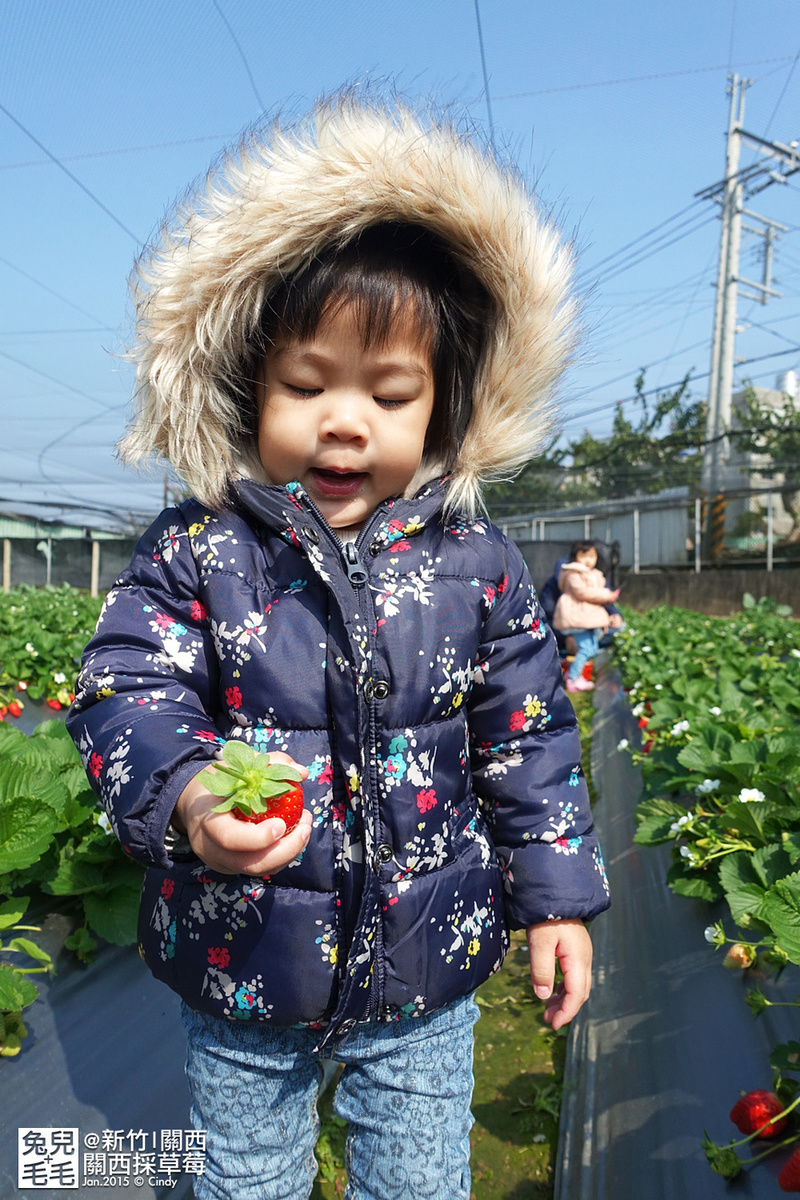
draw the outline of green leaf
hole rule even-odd
[[[58,816],[52,808],[44,806],[34,799],[22,798],[0,803],[0,874],[15,870],[21,870],[35,863],[48,846],[55,831],[59,825]]]
[[[225,763],[236,769],[245,770],[253,766],[256,754],[252,747],[243,742],[236,740],[229,740],[225,745],[222,752]]]
[[[734,919],[738,924],[747,926],[749,917],[759,914],[766,892],[765,882],[754,865],[753,856],[746,852],[740,851],[727,856],[721,861],[719,869],[719,879]]]
[[[36,961],[48,966],[52,966],[52,960],[50,955],[35,943],[29,939],[24,937],[17,937],[10,940],[6,947],[7,950],[14,950],[19,951],[28,955]]]
[[[82,925],[66,938],[64,945],[76,955],[80,961],[87,962],[93,961],[97,947],[97,942]]]
[[[0,761],[0,803],[17,798],[34,798],[41,804],[47,805],[60,815],[69,797],[67,789],[51,774],[47,773],[42,764],[28,763],[18,759]]]
[[[705,725],[700,728],[687,746],[681,749],[677,757],[679,762],[688,769],[701,771],[708,775],[719,766],[729,761],[734,743],[732,735],[725,730],[714,726]]]
[[[775,843],[758,849],[752,857],[752,861],[754,868],[765,887],[769,887],[779,880],[791,874],[791,863],[790,858],[783,845]]]
[[[674,802],[660,798],[644,801],[637,806],[634,815],[637,826],[633,841],[640,845],[655,845],[670,840],[676,836],[670,829],[671,825],[681,817],[688,815],[685,807]]]
[[[123,946],[135,943],[137,935],[137,923],[141,889],[121,885],[104,894],[89,893],[84,896],[83,905],[89,925],[104,940],[113,944]]]
[[[722,889],[714,875],[707,873],[703,875],[697,874],[686,874],[681,863],[674,863],[667,873],[666,881],[671,890],[677,894],[709,902],[713,902],[721,898],[723,894]]]
[[[783,1071],[787,1070],[800,1071],[800,1041],[790,1041],[774,1047],[769,1059],[770,1064],[773,1068]]]
[[[69,856],[63,851],[57,873],[47,884],[47,891],[56,895],[76,895],[105,890],[108,885],[107,873],[95,863],[87,862],[77,857]]]
[[[232,795],[238,789],[239,781],[236,777],[217,770],[213,771],[206,767],[201,773],[203,777],[203,783],[207,790],[214,795],[225,797]]]
[[[19,923],[25,912],[29,903],[29,897],[18,897],[3,901],[0,905],[0,930],[6,929],[10,928]]]
[[[38,994],[37,988],[18,971],[5,964],[0,964],[0,1011],[9,1012],[16,1012],[30,1005],[36,998]]]
[[[768,821],[775,813],[775,806],[766,801],[745,802],[734,800],[728,806],[719,819],[720,825],[726,830],[731,831],[735,830],[743,837],[767,843],[770,839],[767,831]]]
[[[796,873],[774,883],[764,898],[763,907],[764,916],[771,926],[777,941],[793,963],[800,964],[800,873]]]

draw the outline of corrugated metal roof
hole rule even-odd
[[[94,540],[118,540],[126,535],[103,529],[97,529],[86,526],[75,526],[54,522],[48,522],[24,516],[0,513],[0,538],[52,539],[57,540],[90,538]]]

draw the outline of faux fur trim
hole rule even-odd
[[[203,504],[223,505],[228,482],[237,472],[262,478],[252,438],[241,426],[236,394],[263,302],[278,281],[333,241],[347,241],[367,225],[390,220],[422,224],[442,236],[493,297],[498,312],[474,398],[473,415],[450,479],[446,507],[476,512],[483,483],[512,476],[541,449],[553,430],[553,389],[572,348],[576,312],[568,290],[572,255],[553,227],[543,220],[520,179],[454,128],[398,105],[389,109],[343,97],[320,103],[304,123],[288,130],[276,122],[269,136],[250,137],[177,206],[136,264],[130,283],[136,312],[136,344],[129,355],[137,364],[134,420],[118,451],[126,463],[141,463],[152,455],[167,460]],[[441,471],[441,464],[424,463],[412,484],[415,489]]]

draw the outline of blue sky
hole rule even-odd
[[[127,335],[126,279],[135,254],[175,197],[246,127],[281,108],[301,112],[321,93],[364,80],[453,106],[489,134],[474,0],[336,0],[116,0],[3,0],[0,17],[0,509],[38,512],[89,523],[93,506],[101,523],[160,508],[163,478],[125,471],[113,459],[113,445],[124,429],[132,374],[119,355]],[[647,365],[647,386],[666,386],[690,369],[702,377],[708,369],[719,226],[712,203],[693,204],[694,194],[723,176],[727,69],[748,77],[745,128],[787,143],[800,135],[800,7],[795,0],[676,0],[660,6],[627,0],[574,0],[571,4],[481,0],[481,16],[495,132],[577,248],[585,330],[580,356],[563,383],[564,435],[609,431],[615,401],[629,397],[638,368]],[[740,365],[737,376],[771,386],[778,371],[800,365],[800,173],[786,186],[775,185],[753,199],[750,207],[790,227],[777,246],[774,277],[783,297],[765,306],[741,303],[737,356],[761,361]],[[621,247],[690,208],[660,231],[674,242],[622,272]],[[758,246],[751,238],[743,244],[742,273],[759,278]]]

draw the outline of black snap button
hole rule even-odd
[[[373,686],[373,693],[375,698],[379,700],[384,700],[389,696],[390,692],[389,684],[383,680],[377,680]]]
[[[379,845],[376,852],[376,856],[381,863],[388,863],[394,858],[393,848],[388,844],[384,843]]]
[[[339,1027],[339,1033],[343,1034],[347,1034],[354,1028],[357,1023],[355,1019],[348,1019],[343,1021]]]
[[[371,556],[375,557],[381,552],[382,546],[381,541],[375,540],[370,544],[368,548],[368,552]]]
[[[315,545],[319,543],[319,535],[314,527],[310,526],[304,526],[303,532],[307,539]]]
[[[363,691],[365,699],[369,703],[374,699],[374,688],[371,680],[367,680],[363,687]]]

